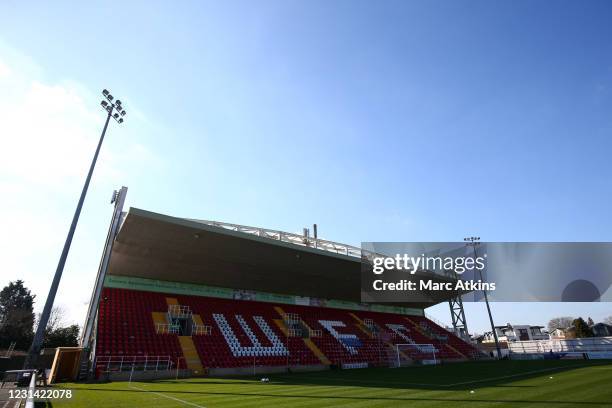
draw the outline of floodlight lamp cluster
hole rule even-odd
[[[101,102],[101,106],[120,124],[124,121],[123,117],[126,115],[126,111],[123,108],[122,103],[119,99],[115,99],[111,93],[105,88],[102,92],[103,96],[106,100],[103,99]]]
[[[464,238],[465,243],[466,241],[466,246],[473,246],[475,247],[480,245],[480,237],[476,237],[472,236],[470,237]]]

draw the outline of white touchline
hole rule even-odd
[[[207,408],[204,406],[193,403],[161,393],[149,390],[148,390],[134,386],[129,386],[132,388],[150,393],[169,399],[188,405],[200,408]]]

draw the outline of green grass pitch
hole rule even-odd
[[[354,407],[538,407],[612,407],[612,361],[552,360],[548,361],[493,361],[401,368],[338,370],[313,373],[288,374],[233,378],[197,378],[185,380],[167,380],[151,382],[117,382],[102,384],[62,384],[58,386],[73,389],[74,399],[52,402],[52,407],[234,407],[327,407],[331,406]],[[262,376],[268,377],[270,382],[260,382]]]

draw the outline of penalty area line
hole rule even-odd
[[[154,394],[161,397],[176,401],[184,404],[187,405],[200,408],[207,408],[204,406],[200,405],[174,397],[158,392],[153,391],[131,385],[130,388],[137,389],[137,390],[146,392]]]

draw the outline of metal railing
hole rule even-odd
[[[288,337],[301,337],[302,335],[302,331],[301,329],[297,329],[292,328],[288,329]]]
[[[290,324],[297,324],[301,322],[301,319],[299,315],[295,313],[285,313],[284,317],[285,323]]]
[[[202,325],[196,324],[196,322],[192,323],[192,335],[209,335],[213,332],[211,326],[206,325]]]
[[[107,356],[97,356],[94,363],[94,368],[109,372],[112,371],[154,371],[169,370],[173,365],[170,356],[115,356],[117,355]]]
[[[27,399],[26,398],[25,408],[34,408],[35,406],[34,396],[35,394],[37,377],[36,379],[36,371],[32,371],[31,374],[31,378],[29,383]]]
[[[310,329],[309,332],[309,337],[322,337],[322,330],[318,329],[312,330],[314,329]]]
[[[180,326],[175,324],[161,323],[156,323],[156,333],[159,334],[175,334],[179,333],[180,329]]]
[[[168,307],[168,311],[169,321],[171,321],[173,317],[174,318],[187,318],[187,319],[191,318],[193,314],[189,306],[181,305],[169,305]]]

